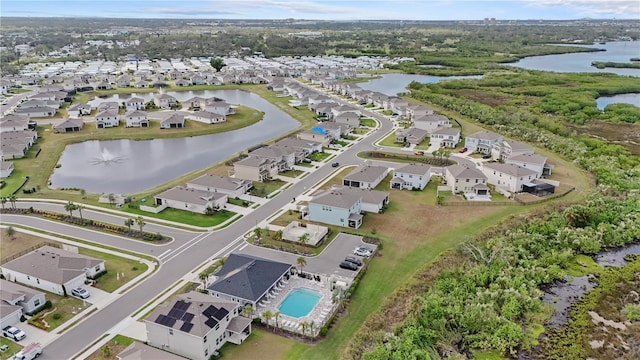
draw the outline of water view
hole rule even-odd
[[[278,136],[297,127],[299,123],[294,119],[254,93],[237,90],[218,90],[214,91],[180,92],[170,93],[181,101],[194,96],[222,98],[233,104],[240,104],[265,112],[263,120],[249,127],[223,133],[183,138],[138,141],[130,140],[98,141],[88,141],[67,146],[59,159],[60,168],[55,169],[50,179],[52,188],[80,188],[93,193],[118,193],[127,194],[140,192],[191,172],[214,164],[246,149],[251,146]],[[122,101],[130,96],[151,97],[151,93],[138,95],[115,95],[93,101]]]
[[[589,45],[588,47],[607,50],[606,51],[552,55],[528,57],[509,65],[527,69],[557,72],[581,72],[614,73],[619,75],[640,77],[640,69],[620,68],[609,68],[601,69],[591,66],[592,62],[596,61],[605,62],[629,62],[631,58],[640,57],[640,41],[624,41],[622,42],[611,42],[604,44]],[[574,45],[577,46],[587,46],[585,45]]]
[[[406,88],[411,82],[415,81],[421,83],[436,83],[441,81],[472,78],[481,78],[481,76],[434,76],[410,74],[393,73],[391,74],[383,74],[381,78],[374,79],[358,84],[362,89],[379,92],[389,96],[395,96],[399,93],[407,92]]]
[[[640,108],[640,93],[629,93],[627,94],[621,94],[613,96],[606,96],[600,97],[596,99],[596,104],[598,109],[603,110],[607,105],[617,103],[621,103],[633,105]]]

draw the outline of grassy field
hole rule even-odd
[[[14,354],[21,350],[24,347],[19,344],[15,342],[8,339],[9,338],[0,337],[0,345],[5,345],[9,348],[8,349],[2,352],[0,352],[0,360],[8,360],[12,358]]]
[[[216,226],[221,224],[236,215],[236,213],[228,210],[222,209],[210,215],[196,213],[189,211],[172,208],[167,208],[158,213],[147,212],[134,207],[129,207],[125,206],[119,210],[136,215],[142,215],[146,217],[155,218],[182,223],[195,226],[206,227]]]
[[[79,248],[79,254],[101,259],[105,261],[105,265],[107,272],[98,278],[94,286],[102,290],[109,292],[113,292],[147,270],[148,266],[144,263],[135,260],[123,258],[122,257],[93,250],[84,248]]]
[[[89,355],[86,359],[89,360],[116,360],[118,354],[135,341],[134,339],[121,335],[117,335],[104,345],[100,349]]]
[[[361,125],[374,128],[378,126],[378,124],[374,119],[368,118],[363,118],[361,119],[360,120],[360,125]]]

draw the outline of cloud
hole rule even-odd
[[[638,18],[640,15],[640,1],[635,0],[554,0],[527,0],[530,6],[539,7],[552,7],[556,6],[574,9],[579,16],[590,17],[590,16],[599,17],[606,16],[628,18]]]

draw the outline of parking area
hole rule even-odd
[[[355,256],[353,251],[359,246],[363,245],[370,249],[375,253],[376,246],[371,244],[364,243],[361,236],[339,233],[320,255],[310,257],[306,257],[306,264],[302,270],[305,272],[324,275],[328,277],[334,275],[347,278],[354,278],[358,272],[338,267],[347,255]],[[285,263],[289,263],[297,267],[297,260],[300,255],[262,247],[253,245],[247,243],[239,252],[245,254]]]

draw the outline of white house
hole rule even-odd
[[[144,99],[136,97],[128,98],[125,102],[125,106],[127,111],[138,110],[145,110],[145,104]]]
[[[222,175],[210,174],[205,174],[195,179],[187,182],[186,187],[190,189],[194,189],[204,191],[222,193],[227,195],[232,198],[235,198],[247,193],[252,187],[252,181],[244,179],[231,177]]]
[[[430,145],[440,147],[454,148],[461,140],[461,133],[459,129],[450,127],[442,127],[433,131],[430,136]]]
[[[148,117],[146,111],[138,110],[132,110],[123,115],[123,119],[124,119],[126,123],[126,127],[149,127],[149,122]]]
[[[505,140],[504,141],[494,144],[491,154],[494,159],[502,160],[503,161],[512,156],[521,155],[534,154],[534,148],[526,144],[520,142]]]
[[[495,145],[502,143],[503,139],[501,135],[488,131],[480,131],[473,134],[466,136],[465,141],[465,146],[468,152],[477,152],[490,155]]]
[[[506,164],[512,164],[517,165],[521,167],[533,170],[536,172],[538,179],[544,175],[550,175],[552,171],[552,166],[547,163],[547,158],[544,156],[535,153],[533,154],[527,154],[515,155],[508,158],[505,161]]]
[[[343,178],[342,183],[345,186],[360,188],[371,189],[375,188],[385,177],[389,171],[388,167],[367,165],[364,165],[357,168]]]
[[[239,345],[251,334],[251,319],[241,316],[242,304],[217,299],[209,295],[196,292],[176,295],[171,301],[158,306],[144,320],[146,330],[147,344],[154,347],[194,360],[209,360],[227,341]]]
[[[86,104],[75,104],[77,105],[73,105],[67,109],[67,112],[70,118],[76,118],[84,115],[88,115],[91,113],[92,109],[90,105]]]
[[[46,300],[45,293],[16,283],[5,280],[0,280],[0,300],[4,303],[15,306],[16,304],[22,308],[22,313],[31,314],[45,305]]]
[[[19,323],[20,320],[23,314],[23,308],[18,305],[13,305],[2,302],[0,305],[0,328],[4,328],[4,327],[13,325]]]
[[[250,156],[234,163],[234,175],[238,178],[248,179],[254,181],[259,181],[261,182],[266,180],[275,178],[278,173],[278,166],[275,160],[259,157]]]
[[[84,285],[87,278],[96,278],[106,270],[104,261],[64,250],[48,246],[44,246],[40,248],[0,266],[2,273],[8,281],[16,282],[64,296],[69,294],[72,288]]]
[[[227,121],[226,120],[226,116],[217,113],[206,111],[196,111],[185,116],[187,119],[197,121],[208,124],[213,124]]]
[[[523,189],[523,184],[527,184],[538,178],[536,171],[513,164],[491,163],[484,163],[481,169],[488,179],[488,183],[509,191],[513,193],[521,192]]]
[[[0,118],[0,133],[22,131],[24,131],[29,129],[28,125],[30,120],[28,116],[21,115],[15,114],[8,114]]]
[[[14,169],[14,167],[13,162],[9,161],[5,161],[3,160],[1,161],[0,162],[0,178],[5,178],[9,177],[12,173]],[[0,154],[4,159],[4,153]]]
[[[464,165],[453,165],[445,167],[445,175],[446,185],[451,188],[452,193],[456,194],[458,193],[473,194],[480,196],[485,196],[489,194],[489,191],[487,185],[487,176],[483,174],[483,172],[475,168],[468,167]]]
[[[431,166],[424,164],[409,164],[394,170],[392,179],[389,186],[393,189],[403,189],[414,190],[416,189],[423,190],[429,182],[431,175]]]
[[[216,192],[212,192],[177,186],[154,196],[156,205],[161,206],[163,205],[172,208],[204,214],[210,211],[220,209],[227,203],[228,197],[226,194]]]
[[[344,194],[356,196],[360,198],[361,208],[362,212],[380,213],[389,202],[389,192],[381,191],[370,189],[355,188],[343,186],[333,186],[330,191],[337,192]]]
[[[118,110],[106,110],[97,114],[95,118],[96,128],[106,128],[115,127],[119,126]]]
[[[413,126],[419,129],[427,130],[430,133],[440,128],[447,127],[451,127],[451,125],[448,118],[444,116],[436,114],[430,114],[413,119]]]

